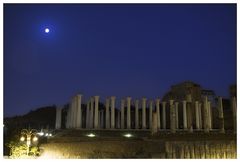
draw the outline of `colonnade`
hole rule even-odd
[[[82,95],[79,94],[73,97],[68,110],[65,124],[67,129],[137,129],[152,129],[153,127],[159,131],[169,129],[173,133],[179,130],[185,130],[191,132],[194,130],[202,130],[206,133],[213,129],[213,117],[211,104],[206,95],[202,101],[192,101],[191,95],[187,95],[185,100],[180,102],[172,100],[161,102],[159,98],[152,100],[148,100],[145,97],[140,100],[134,100],[134,102],[130,96],[120,101],[120,111],[116,107],[116,97],[112,96],[106,99],[104,108],[99,111],[99,104],[100,96],[91,97],[87,102],[84,115],[82,112]],[[224,133],[224,119],[222,98],[218,97],[217,111],[218,115],[217,116],[220,122],[219,130]],[[56,118],[56,129],[61,129],[61,109],[57,109]],[[234,115],[236,116],[236,98],[233,97],[231,106]]]

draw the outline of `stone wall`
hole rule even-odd
[[[225,158],[229,159],[236,158],[237,153],[236,134],[227,132],[226,134],[211,133],[207,135],[203,133],[196,133],[192,134],[180,132],[175,134],[163,132],[159,132],[153,136],[150,136],[151,132],[143,131],[127,132],[133,135],[133,137],[129,138],[124,137],[123,134],[128,133],[121,131],[99,131],[101,130],[95,131],[96,137],[92,138],[85,136],[88,132],[83,132],[79,130],[68,131],[60,132],[54,137],[48,140],[48,143],[42,144],[41,147],[42,152],[40,158],[95,158],[142,158],[173,159],[225,159]]]
[[[165,143],[166,157],[167,158],[194,159],[228,159],[237,158],[236,151],[236,141],[196,141],[192,142],[180,141],[182,142],[176,141],[170,141],[172,142],[167,142]]]

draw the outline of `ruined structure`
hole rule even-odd
[[[67,114],[65,126],[68,129],[143,129],[141,130],[151,129],[156,126],[158,131],[163,131],[170,130],[173,134],[177,131],[186,131],[190,132],[197,131],[202,131],[206,133],[213,130],[217,130],[222,133],[225,133],[224,122],[224,109],[222,101],[222,97],[217,97],[217,104],[213,103],[214,100],[210,100],[209,97],[215,95],[213,91],[209,91],[204,90],[197,84],[190,82],[184,82],[178,85],[172,86],[171,91],[164,96],[162,102],[160,98],[152,99],[148,99],[144,97],[141,99],[135,99],[128,97],[120,100],[121,103],[120,110],[116,108],[116,97],[114,96],[109,97],[105,100],[105,104],[103,108],[99,109],[100,96],[94,96],[86,100],[86,106],[83,106],[83,94],[78,94],[72,98],[70,104]],[[231,100],[231,109],[233,118],[233,127],[236,131],[236,97],[234,96]],[[62,124],[61,121],[61,109],[57,109],[56,118],[56,129],[60,129]]]

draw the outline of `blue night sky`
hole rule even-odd
[[[23,114],[40,107],[54,104],[59,105],[66,104],[75,93],[83,93],[83,103],[91,96],[100,94],[100,101],[104,101],[107,96],[115,95],[118,103],[122,97],[130,96],[134,99],[142,97],[152,98],[161,97],[169,90],[171,85],[187,80],[191,80],[199,84],[204,88],[214,90],[217,95],[229,97],[229,85],[236,83],[236,4],[180,5],[154,4],[150,5],[144,4],[126,5],[122,4],[110,5],[105,4],[97,5],[84,4],[62,5],[45,5],[41,4],[31,5],[4,4],[4,116],[10,116]],[[49,33],[44,32],[45,28],[49,28]]]

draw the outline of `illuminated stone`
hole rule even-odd
[[[164,102],[166,101],[162,102],[162,118],[163,122],[162,123],[163,125],[163,129],[166,129],[166,102]]]
[[[174,103],[173,105],[174,100],[170,100],[170,128],[172,133],[175,133],[176,131],[176,119],[175,112],[175,108]]]
[[[56,118],[55,129],[61,129],[61,119],[62,109],[60,108],[56,108]]]
[[[152,125],[151,129],[152,135],[156,133],[157,133],[158,129],[158,122],[157,118],[158,120],[157,113],[155,112],[153,112],[152,119]]]
[[[152,116],[153,106],[153,102],[151,99],[149,102],[149,129],[153,128],[152,127]]]
[[[142,129],[146,129],[146,101],[147,99],[146,98],[142,98]]]
[[[139,127],[139,110],[138,112],[139,106],[139,100],[135,100],[135,129],[138,129]]]
[[[186,104],[186,100],[184,100],[183,103],[183,129],[186,130],[187,128],[187,117]]]
[[[161,124],[160,111],[160,99],[156,99],[156,106],[157,120],[157,129],[160,129]]]
[[[123,98],[121,101],[121,129],[122,129],[126,128],[124,126],[125,122],[124,115],[124,107],[125,101]]]
[[[82,111],[81,104],[82,94],[81,96],[80,94],[76,96],[76,127],[78,128],[82,128]]]
[[[94,99],[95,98],[91,97],[90,102],[91,103],[90,106],[90,118],[89,125],[90,123],[90,128],[93,128],[93,124],[94,110]]]
[[[210,131],[212,128],[212,112],[211,103],[212,102],[208,101],[208,119],[209,127]]]
[[[111,128],[114,129],[115,127],[115,101],[116,97],[115,96],[111,96]]]
[[[198,101],[195,101],[195,113],[196,117],[195,115],[196,123],[196,129],[200,129],[200,127],[199,123],[200,125],[199,120],[199,105]]]
[[[179,129],[179,124],[178,111],[178,104],[180,103],[176,102],[175,103],[175,115],[176,125],[176,129]]]
[[[131,129],[131,97],[127,97],[127,129]]]
[[[208,112],[209,114],[208,107],[208,99],[206,95],[204,98],[204,112],[203,110],[204,116],[204,132],[207,133],[209,132],[209,117]]]
[[[186,96],[187,100],[187,127],[189,132],[192,133],[193,131],[193,121],[192,117],[193,119],[192,114],[192,98],[191,94],[189,94]]]
[[[95,107],[94,111],[95,109],[94,114],[94,127],[95,129],[99,128],[99,122],[98,118],[99,114],[98,115],[99,107],[99,96],[94,96],[95,106]]]
[[[199,126],[201,130],[203,128],[203,124],[202,111],[203,113],[202,109],[202,105],[200,102],[198,107],[199,109]]]

